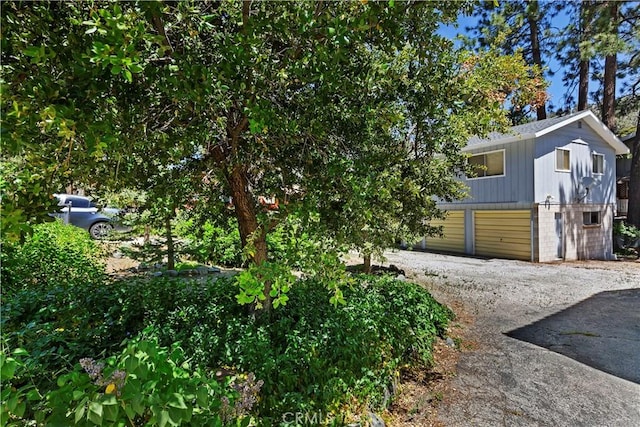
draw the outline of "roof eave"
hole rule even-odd
[[[494,140],[490,140],[476,144],[467,146],[462,149],[463,152],[469,152],[477,149],[481,149],[493,147],[499,145],[531,139],[535,139],[552,132],[576,121],[580,120],[584,120],[588,122],[590,127],[605,141],[614,149],[616,155],[620,155],[629,153],[629,148],[612,132],[589,110],[585,111],[568,118],[552,126],[546,128],[534,133],[521,134],[517,134],[503,138]]]
[[[585,110],[585,111],[547,128],[541,130],[535,133],[536,138],[550,133],[567,125],[579,120],[583,120],[587,121],[592,129],[612,147],[617,155],[626,154],[630,151],[628,148],[614,133],[609,130],[607,126],[598,119],[593,112],[589,110]]]
[[[466,146],[461,150],[464,152],[468,152],[477,149],[489,148],[491,147],[508,143],[517,142],[535,138],[535,134],[517,134],[504,138],[494,140],[490,140],[471,145]]]

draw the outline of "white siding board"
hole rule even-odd
[[[533,200],[533,166],[534,144],[532,139],[522,141],[498,145],[489,150],[477,149],[470,149],[468,153],[473,154],[505,149],[505,176],[474,179],[462,179],[469,188],[470,197],[460,203],[515,203]]]
[[[547,195],[551,195],[550,204],[567,204],[578,203],[577,199],[579,195],[584,195],[584,188],[580,185],[583,177],[594,177],[599,183],[591,188],[588,196],[579,203],[600,203],[607,204],[615,202],[615,151],[584,123],[581,129],[574,123],[542,137],[538,138],[535,150],[534,172],[536,177],[534,193],[535,203],[547,203]],[[571,150],[571,172],[560,172],[555,170],[555,148],[563,148]],[[592,175],[592,156],[593,151],[604,155],[604,175]],[[588,144],[573,143],[577,139],[581,139]]]

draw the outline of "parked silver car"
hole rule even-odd
[[[118,210],[113,208],[107,208],[106,211],[100,212],[97,206],[88,197],[66,194],[53,194],[58,200],[60,208],[58,212],[51,214],[52,216],[62,218],[64,222],[87,230],[93,239],[100,239],[104,238],[112,231],[114,227],[112,223],[113,217],[118,214]]]

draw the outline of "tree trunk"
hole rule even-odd
[[[235,214],[237,218],[241,241],[244,250],[249,244],[253,247],[251,261],[257,265],[261,264],[267,260],[266,230],[259,226],[252,195],[248,187],[248,183],[244,169],[240,164],[233,167],[228,179],[232,194]],[[271,287],[271,282],[265,282],[264,291],[266,299],[263,302],[263,307],[265,312],[269,312],[272,304],[270,295]]]
[[[363,258],[363,272],[366,274],[370,274],[372,269],[371,268],[371,254],[365,254]]]
[[[615,131],[615,96],[617,65],[617,54],[606,56],[605,60],[604,75],[603,115],[603,121],[610,130]],[[618,4],[614,0],[610,5],[611,20],[613,28],[612,31],[617,35],[618,21]]]
[[[580,47],[581,43],[578,43],[578,48],[580,52],[578,96],[578,111],[582,111],[587,109],[588,103],[589,73],[590,59],[583,55],[582,48]],[[579,42],[584,42],[588,40],[590,35],[590,12],[590,1],[586,0],[580,3],[580,29]]]
[[[627,223],[640,228],[640,111],[638,115],[636,133],[635,137],[631,144],[631,153],[632,157],[631,166],[629,186],[629,197],[628,206]]]
[[[578,111],[582,111],[587,109],[588,94],[589,80],[589,59],[585,60],[581,60],[579,64],[579,76],[578,99]]]
[[[539,5],[537,0],[532,0],[530,3],[530,8],[527,14],[527,18],[529,26],[530,44],[531,42],[533,64],[538,66],[543,70],[543,65],[541,57],[541,52],[539,40],[539,31],[538,27],[539,13]],[[543,120],[547,118],[546,109],[546,104],[542,103],[536,110],[537,120]]]
[[[175,249],[172,234],[171,219],[171,215],[167,214],[165,218],[165,227],[167,250],[167,270],[175,270]]]

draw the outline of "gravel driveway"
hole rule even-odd
[[[452,386],[456,391],[445,398],[439,409],[439,417],[445,426],[640,426],[640,355],[640,262],[579,262],[552,264],[534,264],[509,260],[481,259],[408,251],[386,253],[387,262],[405,270],[410,279],[425,284],[436,298],[445,303],[460,302],[476,320],[467,332],[467,340],[477,343],[472,351],[463,351]]]

